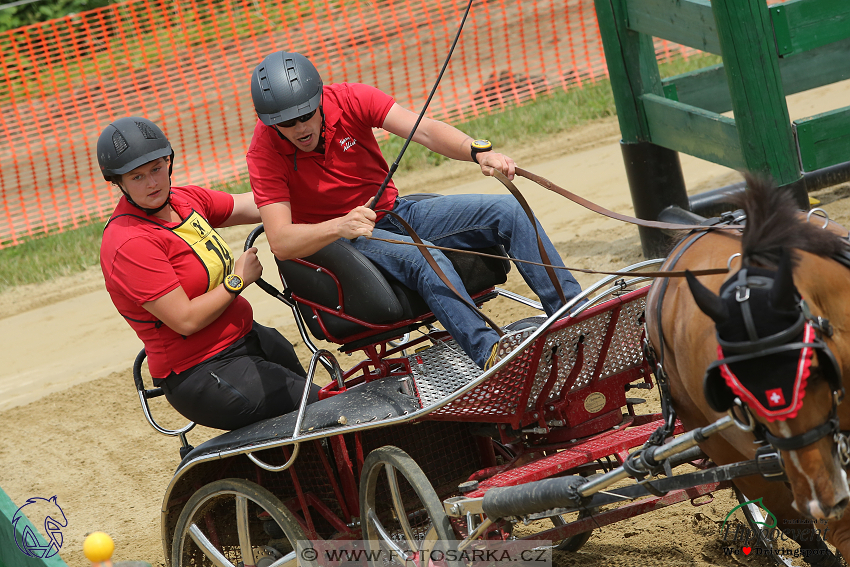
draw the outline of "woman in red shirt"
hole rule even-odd
[[[252,194],[231,195],[194,186],[172,187],[170,181],[174,152],[162,130],[146,118],[130,117],[117,120],[105,128],[97,143],[98,162],[105,179],[119,187],[123,194],[105,228],[101,249],[101,265],[106,285],[115,306],[144,343],[154,384],[163,387],[167,399],[181,414],[202,425],[228,430],[296,410],[302,394],[306,376],[291,344],[277,331],[254,323],[250,304],[239,293],[263,274],[254,247],[236,258],[215,228],[261,222]],[[318,386],[311,386],[310,402],[316,399]]]

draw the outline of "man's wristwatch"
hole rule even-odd
[[[242,278],[238,275],[234,274],[229,275],[225,276],[223,284],[226,289],[236,295],[240,294],[244,287],[244,282]]]
[[[475,163],[479,163],[477,156],[480,153],[487,152],[492,150],[492,144],[489,140],[485,140],[474,140],[471,144],[471,158]]]

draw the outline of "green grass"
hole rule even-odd
[[[497,147],[514,146],[563,132],[597,119],[613,116],[616,112],[609,81],[601,80],[584,87],[539,98],[520,107],[511,107],[504,111],[453,124],[462,130],[476,136],[487,136]],[[0,292],[16,285],[47,281],[60,276],[74,274],[98,264],[103,222],[98,221],[84,225],[77,229],[30,239],[16,246],[0,249],[0,264],[3,268],[0,277]],[[416,144],[410,144],[399,167],[399,171],[413,171],[438,165],[447,159]],[[678,60],[660,65],[663,78],[713,65],[721,61],[719,57],[707,55]],[[209,188],[235,193],[241,193],[251,190],[246,177],[213,184]],[[396,136],[379,142],[386,160],[390,163],[395,159],[404,141]]]
[[[592,83],[585,83],[584,88],[574,88],[568,91],[559,91],[549,96],[543,95],[522,106],[513,105],[502,111],[455,123],[453,125],[473,136],[487,137],[496,147],[515,146],[566,131],[595,120],[616,115],[616,108],[609,81],[605,79]],[[411,171],[439,164],[449,159],[417,144],[411,144],[407,149],[397,171]],[[699,55],[687,59],[680,58],[660,65],[661,77],[666,78],[723,62],[719,56]],[[388,163],[393,163],[404,143],[403,139],[392,136],[388,139],[379,141],[383,154]]]
[[[104,222],[91,222],[76,229],[27,240],[18,245],[0,250],[0,265],[4,266],[0,274],[0,291],[22,284],[36,283],[50,280],[60,276],[75,274],[99,263],[99,249]]]
[[[568,130],[597,119],[616,115],[616,110],[609,82],[605,80],[586,85],[583,89],[575,88],[566,92],[560,91],[548,96],[543,95],[522,106],[510,105],[506,110],[455,123],[457,128],[474,136],[487,137],[498,149],[509,145],[516,146]],[[399,167],[399,171],[410,171],[440,164],[448,159],[417,144],[411,144],[407,149]],[[379,142],[383,153],[389,163],[395,160],[405,140],[392,135],[389,139]]]

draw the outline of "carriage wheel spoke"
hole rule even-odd
[[[420,562],[425,561],[424,565],[428,565],[427,559],[431,557],[431,553],[436,549],[439,539],[436,528],[432,525],[425,534],[424,538],[420,543],[420,550],[419,554]],[[441,551],[445,552],[447,550],[441,547]]]
[[[197,525],[193,523],[189,527],[188,532],[191,538],[198,547],[211,562],[217,567],[232,567],[232,563],[225,557],[213,545]]]
[[[415,553],[420,550],[414,538],[406,510],[404,508],[395,468],[390,464],[386,462],[385,468],[394,510],[399,523],[407,541],[411,551]]]
[[[248,510],[248,498],[242,495],[236,495],[236,517],[238,538],[243,565],[247,567],[255,565],[255,560],[251,543]]]
[[[369,508],[366,515],[368,522],[373,526],[384,543],[396,553],[398,557],[403,559],[406,564],[411,564],[405,558],[409,556],[409,552],[403,549],[393,540],[380,521],[372,508]]]
[[[269,567],[297,567],[297,556],[295,550],[292,551],[270,565]]]

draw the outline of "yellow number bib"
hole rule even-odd
[[[234,261],[230,248],[217,232],[213,229],[205,219],[193,210],[191,214],[179,225],[171,230],[176,235],[185,241],[197,256],[206,269],[208,277],[208,291],[212,290],[223,282],[225,276],[232,273]]]

